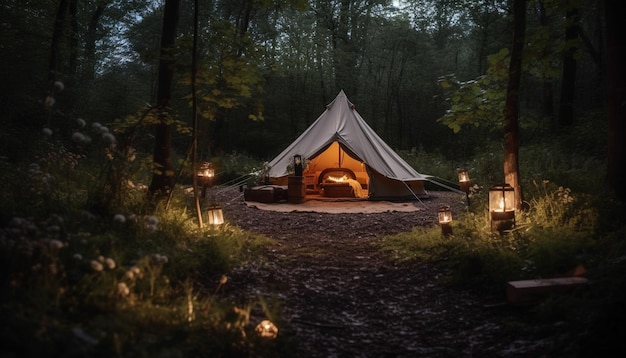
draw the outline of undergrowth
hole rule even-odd
[[[273,297],[252,297],[233,302],[223,294],[229,283],[226,273],[236,264],[255,259],[259,250],[269,239],[226,224],[215,227],[198,227],[191,193],[179,184],[169,199],[147,196],[147,184],[150,179],[151,163],[149,155],[135,149],[115,123],[109,125],[64,117],[64,124],[58,128],[45,128],[40,135],[31,134],[28,149],[29,157],[0,157],[0,175],[6,190],[0,191],[0,318],[3,323],[0,333],[0,355],[27,357],[54,356],[239,356],[280,356],[291,344],[284,334],[269,338],[256,334],[257,324],[267,319],[280,326],[282,322],[278,304]],[[225,158],[230,163],[238,160]]]

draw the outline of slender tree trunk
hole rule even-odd
[[[504,161],[504,174],[505,182],[513,187],[515,191],[516,203],[516,209],[522,210],[523,196],[519,172],[519,145],[520,141],[519,126],[519,91],[521,76],[521,69],[522,57],[525,33],[526,0],[514,0],[513,4],[514,8],[514,28],[513,41],[509,71],[509,80],[504,115],[504,148],[505,152]]]
[[[77,14],[77,0],[70,0],[69,8],[71,29],[70,57],[69,62],[69,73],[73,79],[76,74],[78,63],[78,50],[79,36],[78,31],[79,33]]]
[[[555,124],[554,107],[553,82],[545,78],[542,81],[542,113],[544,117],[550,121],[550,125],[552,128]],[[541,0],[537,2],[537,10],[539,18],[539,22],[542,27],[547,27],[549,24],[546,14],[546,10],[544,5],[544,1]]]
[[[620,9],[620,3],[610,0],[604,2],[606,14],[607,60],[607,106],[608,128],[608,159],[607,174],[608,184],[615,192],[617,197],[622,201],[626,201],[626,187],[622,179],[626,165],[626,72],[623,67],[626,60],[626,38],[621,24],[623,20]]]
[[[85,43],[86,70],[84,70],[85,80],[88,81],[95,79],[95,69],[96,59],[95,50],[97,38],[97,29],[106,6],[105,2],[98,2],[97,8],[92,15],[89,22]]]
[[[192,66],[191,77],[192,99],[193,134],[192,163],[192,170],[194,194],[194,198],[199,227],[203,228],[203,223],[200,199],[198,191],[198,178],[195,172],[198,170],[197,164],[198,138],[198,124],[197,83],[196,79],[197,75],[197,54],[198,32],[199,0],[194,0],[193,46],[192,51]]]
[[[577,62],[574,57],[577,47],[572,45],[578,37],[578,8],[567,9],[566,18],[567,23],[566,32],[566,36],[565,40],[568,47],[565,53],[563,61],[563,70],[560,102],[559,115],[559,124],[565,126],[573,125],[573,112],[575,93],[576,71]]]
[[[155,132],[155,145],[153,155],[153,172],[152,181],[149,189],[151,194],[166,194],[172,190],[174,182],[174,173],[171,155],[172,127],[170,123],[171,97],[175,61],[172,53],[175,43],[177,26],[179,15],[179,6],[180,0],[165,0],[158,79],[157,100],[157,109],[160,122],[156,125]]]
[[[68,0],[60,0],[56,15],[55,20],[51,44],[50,59],[49,57],[48,80],[52,83],[58,78],[59,56],[61,38],[65,22],[66,14],[68,10],[69,2]]]

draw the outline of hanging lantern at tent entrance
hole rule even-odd
[[[497,231],[501,233],[506,230],[509,230],[515,226],[515,195],[514,188],[508,184],[503,184],[501,185],[496,185],[489,189],[489,207],[492,231]]]
[[[294,176],[299,177],[301,177],[303,174],[303,169],[302,156],[298,154],[297,154],[293,156]]]

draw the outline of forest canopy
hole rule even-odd
[[[499,138],[512,34],[512,10],[508,1],[360,0],[295,0],[249,1],[198,1],[197,70],[201,157],[234,151],[248,153],[261,159],[270,159],[314,121],[339,91],[344,90],[370,125],[396,150],[422,149],[442,153],[451,158],[470,157],[483,142]],[[92,122],[136,126],[137,114],[156,101],[160,38],[162,33],[163,1],[86,1],[64,0],[55,2],[7,1],[0,5],[2,32],[3,117],[6,125],[31,128],[36,132],[49,125],[63,126],[69,118],[84,118]],[[526,33],[520,99],[520,118],[524,143],[542,140],[553,133],[565,131],[571,123],[592,122],[604,109],[603,20],[601,3],[593,1],[568,1],[536,0],[527,2]],[[191,127],[190,88],[194,1],[180,0],[176,44],[166,52],[175,66],[171,116],[184,127]],[[173,150],[183,154],[189,142],[188,132],[179,131],[174,134]],[[45,98],[54,92],[54,108],[44,107]],[[63,82],[64,91],[55,93],[54,82]],[[563,73],[573,60],[576,72]],[[587,135],[605,136],[600,130]],[[592,127],[606,125],[603,119]],[[599,148],[594,148],[601,156],[607,155]],[[573,88],[568,94],[561,88]],[[146,125],[144,136],[151,132]]]

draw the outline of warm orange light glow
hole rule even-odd
[[[214,177],[215,173],[215,170],[211,162],[205,162],[203,163],[202,163],[199,170],[197,174],[197,176],[206,178],[210,178]]]
[[[262,338],[271,339],[272,339],[276,338],[278,333],[278,329],[271,321],[267,320],[263,320],[256,326],[255,330],[258,336]]]
[[[345,176],[340,177],[328,176],[327,179],[334,182],[342,182],[347,180],[348,179],[347,176],[343,175]]]
[[[489,192],[489,203],[490,211],[503,212],[514,211],[515,196],[514,189],[508,184],[492,187]]]
[[[449,206],[445,206],[438,209],[438,219],[440,224],[447,224],[451,222],[452,220],[452,216],[451,211]]]
[[[511,229],[515,226],[515,190],[508,184],[504,184],[502,185],[497,185],[489,189],[489,207],[492,231],[498,231],[502,233]]]
[[[221,207],[217,206],[218,207],[213,207],[208,209],[208,224],[211,225],[220,225],[224,223],[223,213]]]

